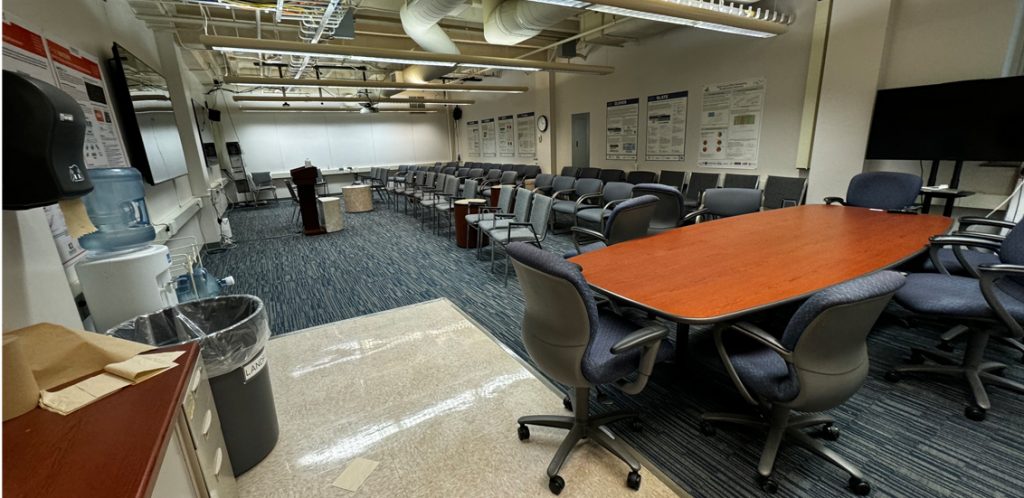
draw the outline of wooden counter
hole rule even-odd
[[[3,496],[8,498],[71,497],[148,497],[152,491],[173,427],[174,418],[180,409],[188,380],[197,360],[199,348],[195,343],[161,349],[160,351],[186,351],[177,361],[178,366],[140,384],[129,387],[67,416],[62,416],[39,408],[3,423]]]

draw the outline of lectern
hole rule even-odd
[[[317,197],[315,189],[317,177],[317,168],[310,166],[305,166],[289,170],[293,183],[297,186],[300,207],[300,211],[303,223],[304,235],[317,235],[326,233],[326,230],[320,225],[317,204]]]

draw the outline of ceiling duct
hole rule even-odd
[[[577,13],[576,9],[549,4],[532,2],[524,0],[483,0],[482,4],[483,14],[483,26],[484,36],[488,43],[500,45],[515,45],[538,35],[541,31],[562,21]]]
[[[465,0],[412,0],[401,7],[400,16],[403,28],[407,35],[426,51],[437,53],[456,54],[462,53],[438,24],[439,21],[463,5]],[[452,68],[420,65],[413,65],[402,71],[402,81],[413,83],[424,83],[440,77],[450,72]],[[387,94],[395,92],[384,92]]]

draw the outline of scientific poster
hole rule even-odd
[[[515,157],[514,120],[512,115],[507,115],[497,117],[497,144],[498,154],[503,157]]]
[[[759,138],[764,105],[766,82],[765,78],[755,78],[750,80],[705,86],[703,94],[702,113],[700,133],[701,145],[698,164],[707,167],[750,169],[756,169],[759,146]]]
[[[647,114],[646,147],[645,158],[649,161],[683,161],[685,157],[686,123],[688,91],[670,93],[650,96],[647,97]]]
[[[515,122],[516,132],[518,153],[520,157],[529,158],[536,158],[537,130],[535,112],[517,113]]]
[[[637,160],[638,138],[639,98],[623,99],[606,103],[606,159],[613,160]]]
[[[59,87],[73,97],[80,105],[86,118],[86,133],[84,149],[84,160],[87,168],[108,167],[127,167],[124,149],[113,118],[113,114],[100,69],[98,59],[47,37],[46,44],[50,56],[55,77]]]
[[[495,119],[493,118],[481,119],[481,127],[482,157],[496,157],[496,140]]]
[[[480,157],[481,151],[481,147],[480,126],[479,121],[467,121],[467,125],[469,144],[468,143],[469,150],[467,155],[470,157]]]

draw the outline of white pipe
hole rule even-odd
[[[500,45],[515,45],[540,34],[542,30],[561,22],[576,13],[576,9],[524,0],[482,0],[484,37],[490,43]]]
[[[414,0],[403,5],[400,10],[400,16],[405,33],[426,51],[437,53],[460,54],[459,49],[437,23],[442,19],[464,3],[464,0]]]

